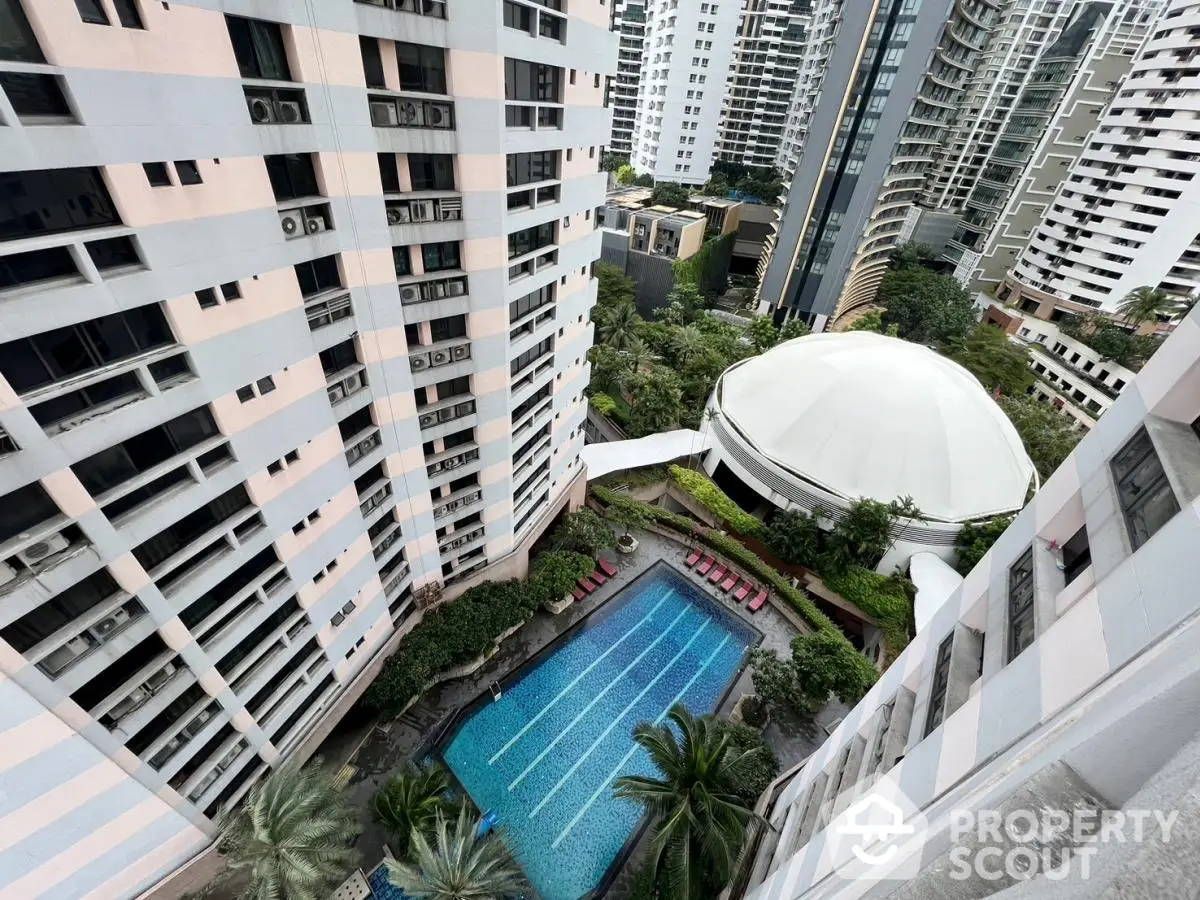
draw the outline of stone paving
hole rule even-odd
[[[409,711],[393,722],[343,722],[317,752],[330,765],[339,766],[348,760],[356,768],[347,788],[352,804],[361,811],[363,830],[356,843],[365,870],[380,860],[386,833],[370,819],[369,802],[381,785],[411,759],[459,707],[469,702],[494,680],[501,680],[536,653],[630,583],[649,566],[664,559],[684,573],[685,546],[653,533],[642,533],[637,551],[629,556],[608,552],[604,555],[620,567],[620,574],[556,617],[540,611],[515,634],[505,641],[498,652],[480,670],[466,677],[435,686]],[[813,720],[776,716],[764,734],[776,751],[782,767],[787,768],[813,752],[827,736],[822,727],[844,714],[845,708],[833,702]],[[704,582],[705,591],[763,633],[762,647],[785,652],[797,630],[769,604],[753,615],[718,591],[716,587]],[[719,712],[726,716],[740,695],[753,690],[748,669],[742,672]],[[608,894],[613,898],[623,898],[628,892],[628,867]],[[692,574],[690,581],[700,585],[700,579]]]

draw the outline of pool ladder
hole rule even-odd
[[[498,681],[493,680],[489,685],[489,689],[494,703],[498,701],[502,698],[502,693],[500,685]]]

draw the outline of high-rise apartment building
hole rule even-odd
[[[784,125],[784,130],[773,165],[791,176],[798,162],[806,142],[809,122],[819,95],[819,91],[838,30],[842,0],[813,0],[808,5],[808,13],[803,19],[805,37],[802,43]]]
[[[580,490],[592,264],[601,250],[592,215],[605,196],[598,158],[611,130],[603,92],[617,53],[603,0],[377,0],[290,4],[125,0],[0,0],[0,779],[0,897],[132,897],[212,842],[215,815],[279,760],[309,755],[431,601],[485,578],[522,574],[530,545]]]
[[[647,0],[645,7],[645,29],[630,163],[641,173],[650,173],[656,180],[702,185],[708,178],[717,143],[718,128],[742,4],[736,0]]]
[[[807,26],[811,18],[811,6],[808,0],[748,0],[741,14],[721,119],[716,156],[720,159],[753,167],[772,167],[776,165],[785,133],[793,95],[809,35]]]
[[[806,900],[866,896],[899,900],[936,897],[1186,897],[1195,894],[1195,870],[1177,863],[1195,852],[1197,725],[1192,711],[1200,701],[1200,623],[1195,586],[1200,570],[1194,549],[1200,529],[1196,475],[1200,464],[1200,310],[1188,317],[909,644],[818,750],[768,788],[759,806],[773,827],[761,831],[748,872],[733,898]],[[1175,822],[1175,828],[1132,829],[1139,809]],[[1196,3],[1178,4],[1174,28],[1194,28]],[[1099,834],[1098,810],[1118,811],[1103,818],[1121,833]]]
[[[1051,203],[998,290],[997,297],[1043,317],[1092,309],[1113,312],[1131,291],[1144,285],[1182,297],[1194,297],[1200,285],[1200,162],[1200,133],[1194,131],[1194,107],[1200,99],[1200,79],[1194,62],[1200,55],[1200,4],[1173,2],[1161,17],[1078,158],[1059,185]]]
[[[778,318],[799,315],[819,326],[872,299],[904,227],[908,208],[920,195],[937,150],[953,117],[998,8],[995,0],[914,3],[910,0],[887,0],[872,6],[865,16],[843,4],[837,33],[789,190],[788,200],[764,268],[759,303]]]
[[[630,155],[633,149],[633,135],[637,107],[646,25],[646,0],[612,0],[612,29],[618,36],[618,50],[616,74],[610,85],[609,102],[613,116],[612,132],[608,147],[612,152]]]
[[[1141,2],[1132,0],[1117,6],[1093,2],[1079,5],[1075,15],[1036,61],[1022,93],[987,154],[986,176],[975,183],[966,200],[961,222],[946,248],[945,257],[956,264],[955,277],[978,288],[994,288],[1038,224],[1069,166],[1074,163],[1108,102],[1114,97],[1163,5],[1161,1]]]

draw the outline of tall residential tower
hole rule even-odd
[[[309,755],[431,601],[482,579],[522,574],[531,543],[580,491],[592,263],[600,253],[592,215],[605,193],[598,157],[611,129],[603,92],[617,49],[603,0],[488,0],[382,0],[296,4],[123,0],[0,0],[0,778],[0,897],[132,897],[212,842],[215,814],[281,760]]]

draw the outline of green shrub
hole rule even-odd
[[[668,469],[671,479],[683,490],[695,499],[717,518],[741,534],[757,538],[766,537],[766,527],[763,522],[745,511],[702,472],[686,469],[677,465],[671,465]]]
[[[882,575],[858,566],[851,566],[839,573],[830,573],[822,578],[827,586],[877,620],[885,636],[889,663],[908,644],[913,625],[913,586],[905,579]]]
[[[1014,518],[1001,516],[982,522],[964,524],[955,539],[955,544],[958,558],[956,568],[958,572],[964,576],[969,573],[988,551],[992,545],[1011,523]]]
[[[590,399],[590,406],[598,413],[608,417],[612,417],[616,413],[617,405],[614,399],[606,393],[600,392],[592,395]]]
[[[765,703],[755,695],[749,693],[741,700],[741,715],[746,724],[752,728],[761,729],[767,723],[767,708]]]
[[[762,794],[779,773],[779,762],[773,750],[759,731],[754,728],[730,722],[726,720],[718,720],[719,729],[729,740],[729,745],[732,753],[742,753],[755,750],[754,756],[745,764],[740,781],[733,786],[734,793],[741,798],[752,808]]]
[[[799,510],[781,510],[773,516],[767,530],[765,541],[767,546],[774,555],[784,562],[809,568],[815,568],[820,557],[821,533],[818,516],[807,514]]]
[[[568,514],[550,537],[550,546],[555,551],[570,551],[594,557],[601,549],[612,548],[615,544],[615,538],[609,526],[591,509],[585,507]]]
[[[594,561],[591,557],[570,551],[554,551],[541,554],[535,559],[529,585],[537,603],[557,602],[574,589],[577,580],[592,573],[595,567]]]

